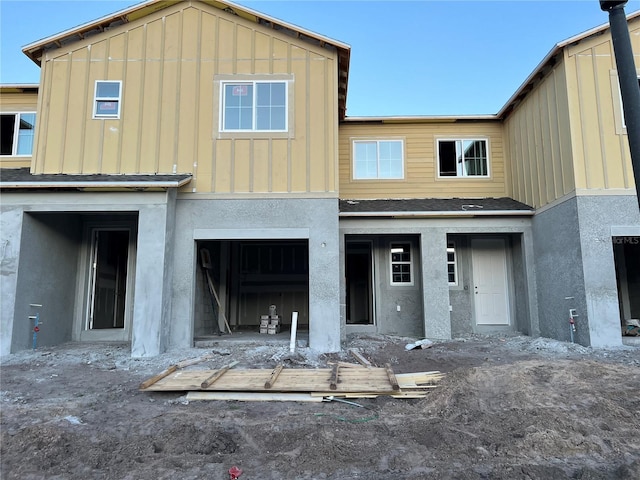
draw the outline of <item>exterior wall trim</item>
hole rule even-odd
[[[475,211],[444,211],[422,212],[343,212],[338,215],[341,217],[409,217],[413,218],[436,217],[464,217],[487,216],[533,216],[536,212],[527,210],[495,210],[493,211],[485,211],[481,212]]]

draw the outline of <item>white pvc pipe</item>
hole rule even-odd
[[[296,311],[292,312],[291,334],[290,345],[290,351],[292,354],[295,350],[296,337],[297,331],[297,327],[298,313],[299,312]]]

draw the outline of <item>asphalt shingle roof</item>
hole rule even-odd
[[[340,200],[340,213],[364,214],[378,213],[382,215],[394,213],[447,212],[459,212],[482,213],[513,211],[534,212],[533,208],[527,205],[507,197],[500,198],[480,198],[476,199],[462,198],[433,198],[411,199],[387,199],[365,200]]]
[[[32,187],[71,188],[83,186],[98,186],[106,184],[116,184],[123,187],[151,187],[161,185],[166,187],[182,185],[192,178],[190,174],[150,174],[146,175],[134,174],[31,174],[29,168],[2,168],[0,172],[0,188],[28,188]]]

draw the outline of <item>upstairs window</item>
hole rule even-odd
[[[446,140],[438,140],[438,173],[439,177],[489,177],[489,167],[487,139],[448,139]]]
[[[391,271],[391,285],[413,285],[412,270],[412,266],[411,245],[408,243],[393,243],[390,245]]]
[[[287,103],[288,93],[287,81],[244,81],[240,82],[221,82],[221,131],[226,132],[286,132],[288,128],[288,107]]]
[[[624,117],[624,104],[622,99],[622,95],[621,92],[619,96],[620,102],[620,108],[622,119],[622,125],[626,130],[626,121]],[[640,90],[640,76],[638,76],[638,84]]]
[[[121,100],[122,81],[96,81],[95,85],[94,106],[93,118],[120,118]]]
[[[403,140],[354,140],[353,145],[354,179],[402,179],[404,175]]]
[[[35,112],[28,112],[24,113],[1,113],[0,118],[0,155],[5,156],[28,156],[32,155],[35,128],[36,116]]]

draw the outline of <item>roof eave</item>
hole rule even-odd
[[[392,212],[340,212],[339,217],[359,217],[363,218],[378,217],[409,218],[442,217],[462,217],[485,216],[532,216],[536,213],[532,210],[498,210],[476,211],[467,210],[469,211],[418,211],[404,212],[400,211]]]
[[[59,188],[73,188],[77,189],[81,188],[110,189],[114,188],[121,189],[144,189],[159,188],[163,189],[172,188],[178,188],[183,186],[190,182],[192,178],[189,177],[173,181],[123,181],[119,182],[109,181],[98,181],[94,182],[88,181],[40,181],[22,182],[18,181],[12,182],[0,182],[0,189],[36,189]]]
[[[495,116],[503,120],[506,113],[515,108],[517,100],[526,95],[537,77],[541,76],[544,67],[554,58],[567,46],[581,41],[591,36],[602,33],[610,28],[609,23],[605,23],[560,42],[556,44],[536,67],[504,105]],[[635,18],[640,16],[640,10],[627,15],[627,22]]]

